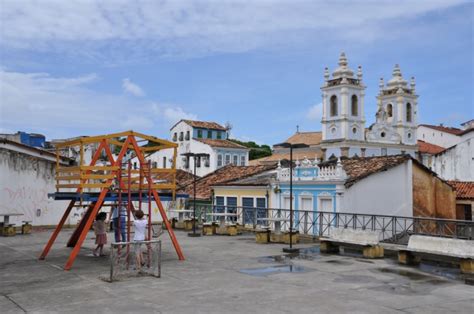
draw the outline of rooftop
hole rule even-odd
[[[289,151],[284,153],[275,153],[270,156],[257,159],[249,161],[249,165],[275,165],[279,162],[277,161],[290,160],[290,155]],[[312,159],[317,158],[321,158],[322,154],[320,151],[316,152],[303,151],[296,149],[293,152],[293,160],[302,160],[306,157]]]
[[[232,141],[224,139],[212,139],[200,138],[196,138],[194,139],[198,141],[208,145],[212,147],[231,148],[240,149],[248,149],[248,148],[242,145],[236,143]]]
[[[311,146],[320,144],[322,139],[322,132],[318,131],[316,132],[297,132],[293,135],[288,138],[285,142],[293,144],[298,144],[302,143]]]
[[[111,284],[100,279],[109,274],[109,257],[93,257],[90,251],[94,247],[93,232],[89,233],[71,272],[62,271],[62,266],[70,251],[65,245],[73,230],[59,233],[57,244],[45,261],[38,261],[37,257],[52,231],[36,232],[31,236],[21,236],[2,238],[0,260],[0,305],[3,313],[45,312],[95,313],[100,312],[122,313],[126,312],[145,313],[294,313],[296,309],[300,313],[408,313],[447,313],[455,311],[461,313],[471,313],[474,300],[474,288],[459,280],[459,271],[422,263],[420,267],[399,266],[394,259],[366,260],[357,255],[320,255],[317,243],[298,245],[307,249],[297,256],[282,255],[282,244],[263,245],[255,243],[254,235],[248,234],[234,237],[216,236],[191,238],[184,232],[175,232],[186,257],[186,261],[178,261],[168,237],[163,235],[162,278],[142,277],[125,279]],[[109,244],[104,252],[109,255]],[[114,238],[110,232],[108,238]]]
[[[232,181],[249,177],[263,172],[275,168],[275,166],[265,166],[261,165],[257,166],[236,166],[231,164],[223,167],[197,180],[196,185],[196,199],[201,199],[206,200],[211,198],[211,186],[223,184]],[[193,184],[189,183],[186,187],[183,188],[184,192],[188,193],[191,199],[193,196]]]
[[[433,144],[420,140],[418,140],[417,143],[418,147],[418,151],[421,153],[428,154],[432,154],[432,155],[440,153],[444,151],[445,149],[446,148]]]
[[[423,126],[429,128],[439,131],[455,135],[460,135],[462,134],[464,130],[458,128],[450,127],[446,127],[442,125],[435,125],[425,124],[421,124],[418,126]]]
[[[201,121],[193,120],[183,119],[179,121],[170,129],[173,129],[178,123],[182,121],[193,127],[200,128],[210,129],[214,130],[218,130],[227,131],[227,129],[223,126],[215,122]]]
[[[455,188],[456,192],[456,198],[459,199],[467,199],[474,200],[474,182],[472,181],[448,181],[449,184]]]

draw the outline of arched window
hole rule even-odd
[[[354,116],[358,116],[358,99],[356,95],[353,95],[351,99],[351,115]]]
[[[408,122],[412,122],[412,107],[410,103],[407,103],[406,108],[406,121]]]
[[[338,114],[338,109],[337,96],[333,95],[330,99],[330,116],[337,116]]]
[[[392,104],[388,104],[387,107],[387,117],[389,118],[393,117],[393,108]]]

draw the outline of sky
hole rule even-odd
[[[394,65],[398,63],[405,79],[415,76],[418,101],[418,122],[456,126],[474,117],[474,2],[461,0],[337,1],[243,1],[201,1],[41,0],[0,0],[0,133],[13,133],[19,130],[44,134],[49,139],[112,133],[129,129],[169,139],[169,128],[181,118],[232,124],[231,137],[272,145],[283,141],[296,131],[318,131],[321,127],[321,90],[324,68],[335,70],[340,53],[344,50],[353,71],[361,64],[366,87],[365,112],[368,127],[375,119],[379,78],[390,79]]]

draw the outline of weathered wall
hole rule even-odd
[[[446,180],[473,181],[474,179],[474,132],[471,132],[463,136],[463,141],[459,143],[455,146],[437,155],[433,156],[431,164],[431,169],[437,173],[442,178]]]
[[[381,215],[412,216],[412,203],[411,178],[411,160],[386,171],[374,174],[359,181],[345,191],[343,201],[343,206],[342,211],[345,212]]]
[[[22,220],[26,220],[31,221],[33,225],[57,225],[69,202],[59,201],[55,201],[47,198],[47,193],[51,193],[55,191],[54,171],[54,162],[25,154],[5,149],[0,149],[0,213],[20,213],[25,215],[18,217],[11,217],[9,222],[21,225]],[[75,224],[80,217],[83,210],[78,208],[74,208],[66,224]]]
[[[413,162],[413,212],[414,216],[434,217],[441,218],[456,219],[456,196],[454,191],[449,185],[422,168]]]

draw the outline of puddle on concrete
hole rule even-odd
[[[290,261],[295,259],[298,260],[313,260],[320,257],[320,253],[319,246],[315,247],[308,248],[300,249],[299,253],[284,254],[280,255],[262,257],[257,260],[261,263],[290,263]]]
[[[327,263],[339,265],[350,265],[354,264],[348,261],[340,260],[328,260],[324,262]]]
[[[349,283],[367,283],[376,282],[380,281],[375,278],[376,277],[361,275],[341,275],[339,276],[333,280],[334,282]]]
[[[245,269],[241,269],[240,272],[248,275],[262,277],[274,274],[281,273],[302,273],[310,271],[311,270],[302,266],[293,265],[289,264],[291,265],[281,265],[265,267],[261,268]]]
[[[382,268],[378,268],[377,270],[383,273],[387,273],[394,274],[408,278],[408,279],[417,281],[418,280],[423,280],[432,279],[433,277],[428,275],[422,274],[408,270],[402,269]]]

